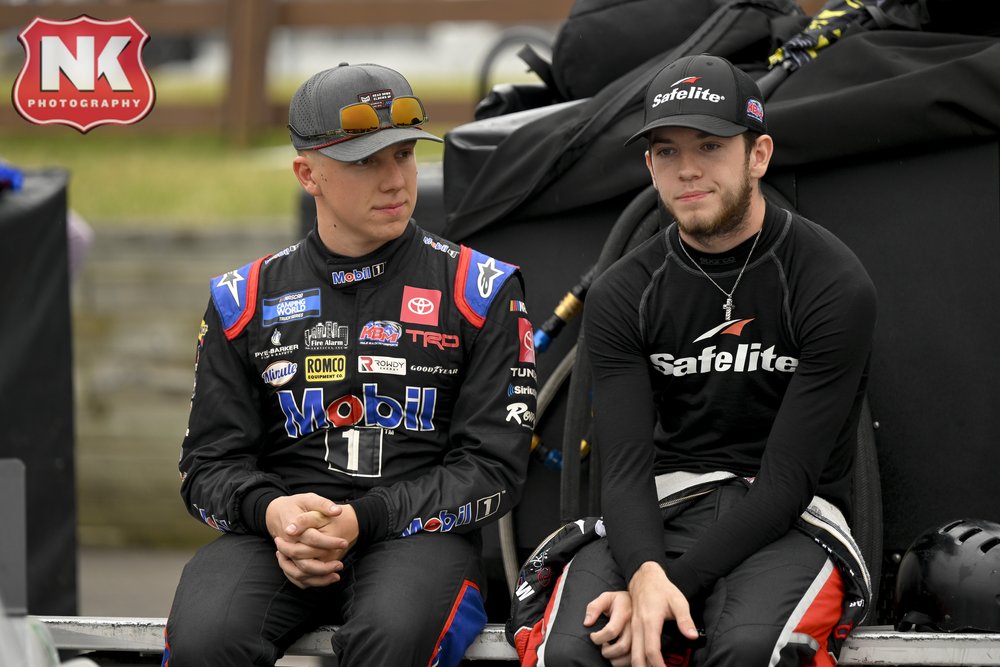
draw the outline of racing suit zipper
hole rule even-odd
[[[713,492],[719,488],[717,485],[712,487],[679,497],[667,498],[659,502],[659,508],[664,509],[678,505]]]

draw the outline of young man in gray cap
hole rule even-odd
[[[722,58],[700,55],[680,59],[660,70],[646,90],[644,126],[628,141],[647,140],[646,167],[672,224],[609,269],[589,290],[585,312],[585,342],[593,367],[595,443],[602,476],[602,511],[607,537],[585,545],[567,565],[533,647],[539,665],[694,665],[833,665],[840,641],[863,616],[870,597],[867,572],[847,528],[856,427],[865,386],[875,318],[875,289],[854,254],[828,231],[763,199],[760,186],[772,153],[760,92],[751,78]]]
[[[479,530],[517,504],[525,476],[535,404],[534,359],[521,279],[516,267],[423,231],[410,219],[416,199],[416,140],[441,140],[420,128],[427,119],[422,105],[399,72],[376,65],[344,64],[312,76],[293,96],[289,113],[295,177],[316,203],[316,226],[302,242],[214,278],[198,345],[196,385],[180,461],[181,493],[189,512],[224,534],[200,550],[184,570],[167,624],[164,666],[272,665],[299,635],[320,623],[341,624],[332,641],[339,665],[456,665],[486,621]]]

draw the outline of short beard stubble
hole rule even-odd
[[[690,225],[677,216],[675,212],[661,197],[661,201],[666,209],[677,222],[679,228],[683,233],[704,245],[710,245],[711,241],[728,236],[737,232],[744,223],[752,201],[752,189],[749,171],[749,153],[745,159],[743,178],[738,189],[722,196],[722,210],[715,218],[699,225]]]

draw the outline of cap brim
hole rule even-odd
[[[698,130],[714,136],[727,137],[737,136],[747,131],[747,127],[717,117],[697,114],[689,114],[687,115],[679,115],[653,120],[628,139],[624,145],[628,145],[635,141],[648,135],[652,130],[662,127],[685,127]]]
[[[371,133],[365,134],[318,149],[320,153],[338,161],[351,162],[363,159],[387,147],[397,143],[416,140],[430,140],[442,143],[442,139],[419,128],[397,128],[391,127]]]

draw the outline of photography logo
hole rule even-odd
[[[106,22],[82,15],[69,21],[54,21],[38,17],[18,35],[25,50],[25,63],[15,82],[12,95],[15,108],[22,117],[35,124],[65,124],[85,133],[102,124],[130,125],[144,118],[152,110],[156,92],[141,59],[141,50],[150,37],[131,17]]]

